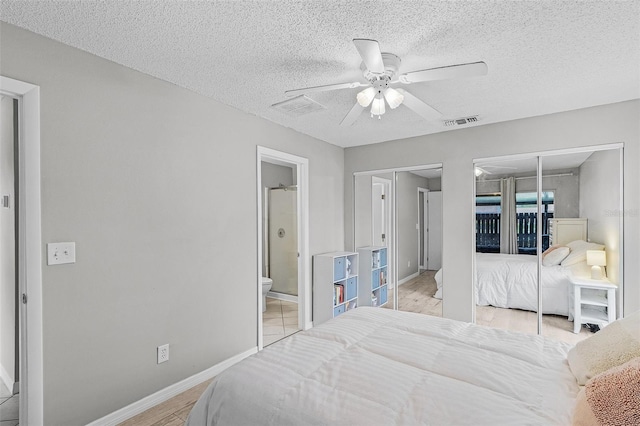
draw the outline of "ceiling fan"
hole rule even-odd
[[[401,59],[394,54],[381,52],[377,41],[369,39],[352,39],[363,61],[361,67],[364,78],[369,82],[365,83],[360,82],[342,83],[311,87],[286,91],[285,95],[294,96],[316,92],[363,87],[367,87],[356,95],[357,102],[340,123],[343,126],[350,126],[367,107],[371,106],[371,117],[383,115],[386,111],[385,100],[391,109],[395,109],[400,105],[404,105],[418,114],[428,120],[434,120],[442,116],[440,112],[405,90],[400,88],[394,89],[391,85],[406,84],[448,79],[481,76],[486,75],[488,70],[487,65],[483,62],[478,62],[461,64],[415,71],[397,75]]]

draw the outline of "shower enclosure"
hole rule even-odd
[[[276,187],[267,189],[266,199],[268,204],[267,213],[267,229],[266,233],[268,258],[266,263],[268,276],[273,280],[271,292],[294,296],[298,296],[298,254],[297,245],[298,241],[297,228],[297,186]]]

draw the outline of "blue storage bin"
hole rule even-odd
[[[387,286],[383,286],[380,290],[380,298],[379,305],[382,305],[386,303],[387,301]]]
[[[350,300],[356,297],[357,295],[357,279],[356,277],[352,277],[347,280],[346,289],[346,300]]]
[[[380,266],[387,266],[387,250],[386,248],[382,248],[381,250],[380,248]]]
[[[346,270],[345,257],[338,257],[334,259],[334,282],[337,281],[343,280],[346,276]]]
[[[371,284],[372,285],[371,289],[373,290],[377,289],[380,285],[380,280],[379,271],[380,270],[376,269],[372,271]]]
[[[345,312],[345,304],[337,306],[334,309],[334,317],[338,316],[340,314]]]

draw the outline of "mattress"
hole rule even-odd
[[[366,307],[359,307],[308,331],[302,332],[275,344],[229,368],[214,380],[195,405],[186,424],[191,426],[244,424],[248,425],[407,424],[507,425],[520,424],[569,424],[578,387],[565,359],[570,345],[543,338],[412,313]]]

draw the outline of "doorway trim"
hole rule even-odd
[[[418,221],[422,220],[423,226],[418,228],[418,271],[427,269],[428,243],[428,239],[425,233],[425,228],[429,229],[427,223],[428,212],[425,206],[427,199],[427,194],[430,190],[426,188],[418,187],[417,189]],[[423,202],[420,204],[420,194],[423,193]],[[422,244],[420,243],[421,235],[423,240]],[[422,254],[422,259],[420,258],[420,254]]]
[[[19,415],[21,424],[43,424],[43,342],[42,319],[41,212],[40,175],[40,101],[39,86],[5,77],[0,75],[0,92],[18,99],[18,184],[21,189],[17,202],[19,206],[18,243],[18,267],[19,297],[26,295],[28,304],[20,303],[20,380],[20,394]]]
[[[310,258],[309,253],[309,191],[308,160],[309,159],[257,145],[257,173],[256,177],[257,187],[257,260],[256,278],[257,290],[257,340],[258,350],[263,350],[262,321],[262,285],[261,280],[263,263],[262,238],[263,229],[262,225],[263,217],[262,204],[263,200],[261,175],[262,171],[261,165],[263,161],[287,166],[296,166],[296,182],[299,188],[297,200],[297,214],[298,248],[299,252],[298,263],[298,327],[305,331],[313,326],[312,319],[311,294],[312,296]]]

